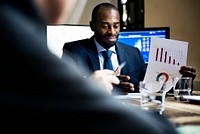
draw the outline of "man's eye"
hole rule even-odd
[[[118,24],[113,26],[115,27],[113,28],[117,29],[121,26]]]
[[[107,25],[102,25],[102,28],[108,29],[110,27]]]

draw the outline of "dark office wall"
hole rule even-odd
[[[128,2],[124,3],[120,0],[118,0],[118,8],[120,12],[121,18],[121,28],[124,29],[141,28],[145,27],[144,26],[144,11],[145,13],[144,6],[144,0],[128,0],[126,1]],[[127,19],[125,20],[123,20],[124,15],[127,15]]]

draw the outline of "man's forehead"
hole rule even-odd
[[[120,24],[120,22],[119,21],[113,22],[100,21],[99,23],[101,24],[105,24],[112,25]]]

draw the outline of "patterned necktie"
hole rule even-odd
[[[113,52],[110,50],[106,50],[108,51],[102,51],[102,54],[104,58],[104,69],[108,69],[113,70],[113,68],[111,60],[111,56]]]

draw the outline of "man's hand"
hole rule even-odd
[[[130,76],[126,75],[119,75],[118,77],[120,81],[120,84],[119,85],[122,90],[122,91],[124,94],[128,94],[129,92],[133,92],[134,90],[134,85],[133,84],[129,82],[130,78]]]
[[[179,71],[184,77],[192,77],[193,81],[195,79],[196,75],[196,69],[190,66],[182,66]]]
[[[117,85],[121,83],[120,82],[118,78],[117,78],[115,74],[114,76],[114,71],[109,70],[105,69],[106,70],[98,70],[93,72],[91,76],[92,80],[93,79],[98,83],[100,83],[98,84],[104,88],[102,89],[105,89],[110,95],[112,92],[113,88],[113,84]]]
[[[129,82],[130,78],[130,76],[126,75],[120,75],[121,70],[126,64],[126,62],[123,62],[123,63],[119,65],[119,66],[115,71],[114,75],[116,75],[119,79],[120,80],[120,84],[115,86],[119,89],[115,89],[120,91],[117,92],[119,93],[122,94],[128,94],[129,92],[133,92],[134,90],[134,86],[133,84]]]

